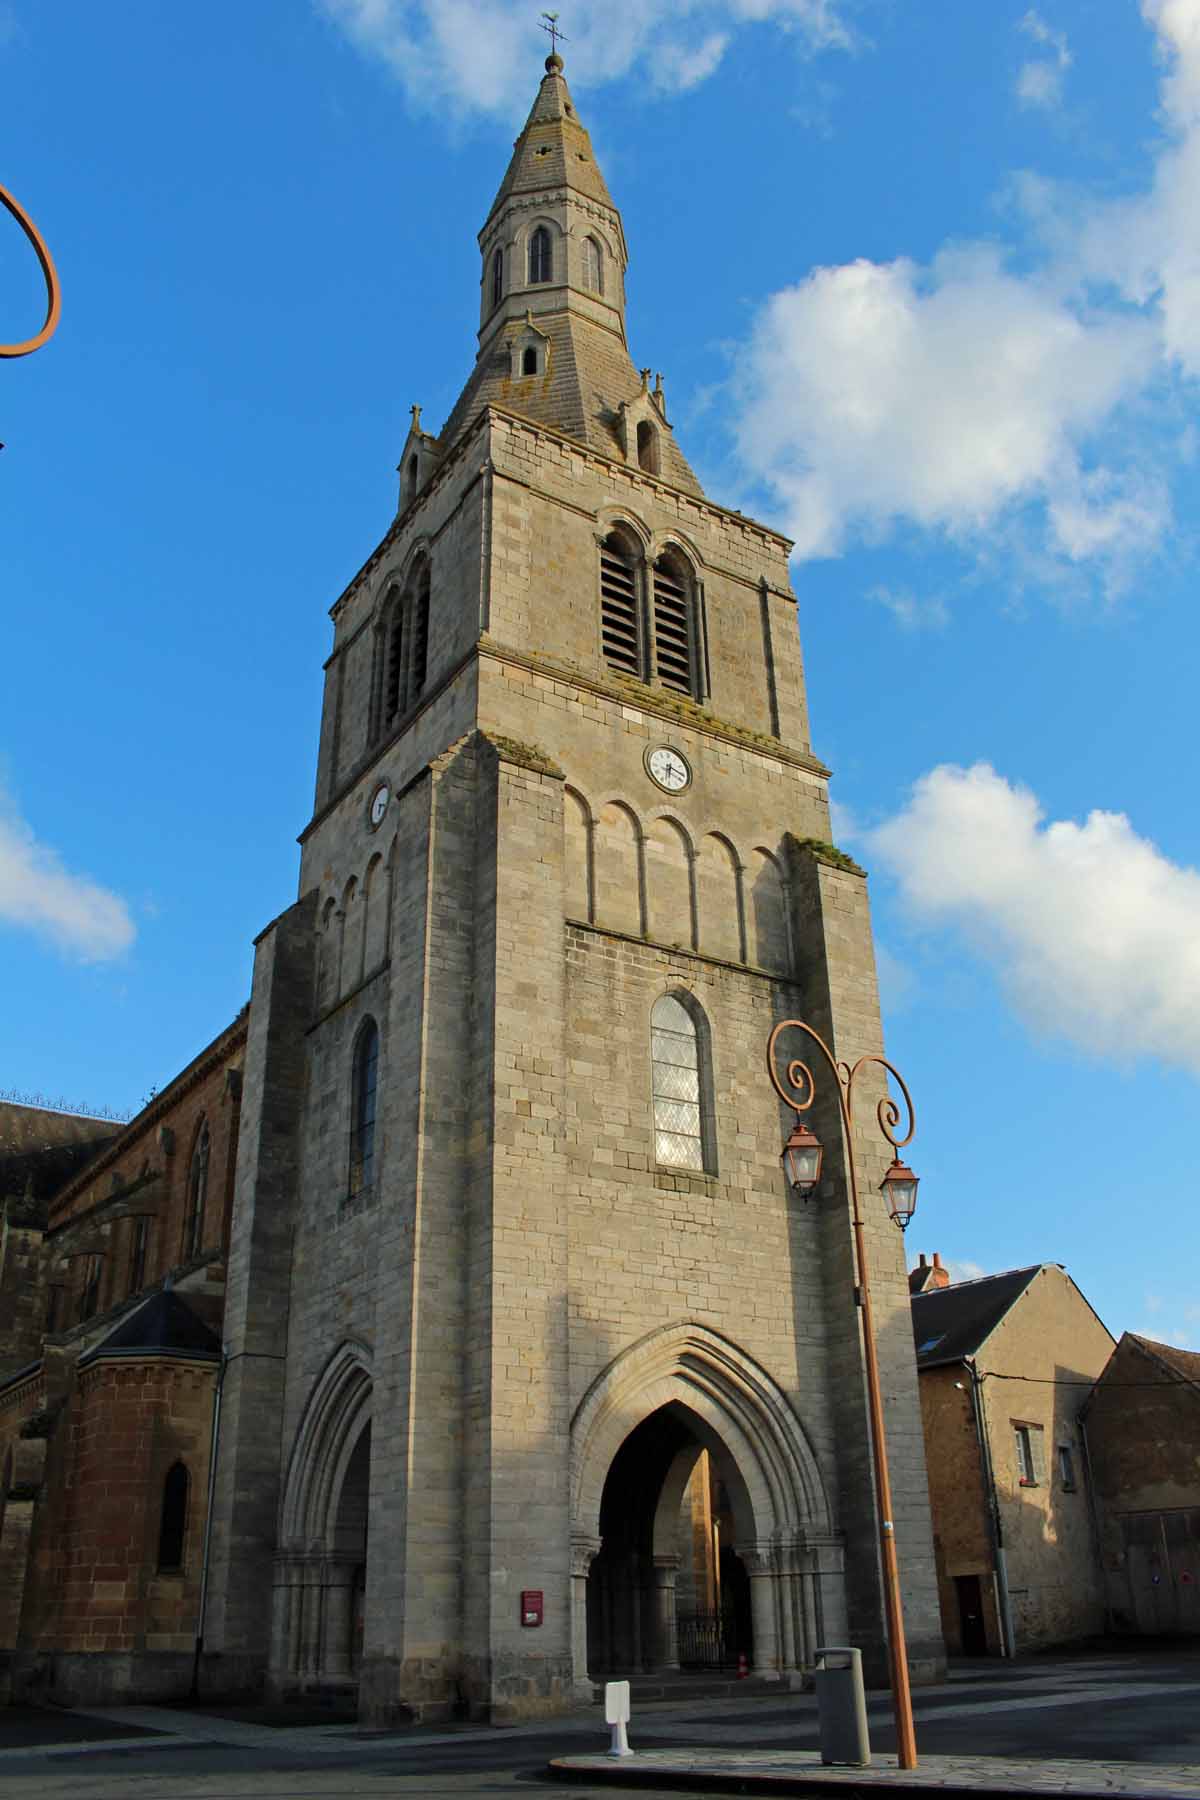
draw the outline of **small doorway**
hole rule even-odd
[[[982,1657],[989,1653],[983,1612],[981,1582],[978,1575],[955,1577],[959,1617],[961,1654],[968,1657]]]

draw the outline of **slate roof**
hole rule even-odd
[[[151,1295],[78,1360],[81,1367],[100,1357],[165,1355],[195,1360],[219,1360],[221,1341],[173,1289],[163,1289]]]
[[[9,1102],[0,1102],[0,1197],[23,1194],[29,1184],[37,1200],[46,1200],[125,1128],[120,1123]]]
[[[975,1354],[1044,1265],[1038,1265],[928,1290],[912,1297],[911,1305],[918,1369],[959,1361]]]

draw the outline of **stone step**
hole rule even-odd
[[[739,1679],[733,1671],[714,1671],[679,1675],[630,1675],[631,1707],[653,1701],[684,1701],[720,1698],[781,1697],[791,1691],[777,1680],[773,1681],[752,1675]],[[599,1681],[593,1683],[593,1704],[603,1705],[605,1682]]]

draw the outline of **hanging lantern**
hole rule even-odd
[[[915,1211],[919,1178],[896,1156],[887,1172],[880,1188],[887,1201],[890,1216],[900,1229],[904,1232]]]
[[[802,1120],[797,1121],[781,1154],[781,1159],[787,1179],[793,1190],[805,1199],[810,1197],[818,1184],[822,1158],[822,1147],[819,1140]]]

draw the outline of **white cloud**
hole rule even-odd
[[[319,10],[332,20],[359,50],[382,61],[400,79],[413,105],[427,111],[448,99],[458,110],[510,115],[529,107],[540,57],[549,47],[531,10],[504,0],[314,0]],[[806,50],[849,48],[853,40],[834,0],[634,0],[618,8],[598,0],[583,0],[565,23],[570,27],[563,53],[570,79],[585,87],[621,78],[637,65],[658,89],[687,89],[708,78],[719,65],[733,29],[765,21],[794,34]]]
[[[818,270],[766,299],[738,356],[737,438],[746,467],[781,511],[801,557],[837,556],[853,538],[882,539],[904,524],[941,535],[986,561],[999,547],[1018,552],[1017,570],[1047,583],[1098,583],[1106,593],[1118,592],[1163,544],[1172,525],[1171,473],[1190,448],[1166,403],[1195,404],[1181,384],[1200,373],[1200,106],[1200,0],[1141,0],[1164,66],[1161,89],[1163,134],[1146,187],[1121,201],[1062,186],[1027,172],[1012,182],[1023,234],[1009,246],[979,243],[947,247],[928,263],[859,261]],[[1071,59],[1065,38],[1032,11],[1021,22],[1061,74]]]
[[[29,930],[85,962],[109,961],[121,955],[134,941],[135,929],[125,901],[105,888],[66,869],[56,851],[39,842],[10,799],[0,789],[0,924]]]
[[[1032,8],[1019,20],[1018,29],[1040,46],[1043,53],[1025,62],[1018,73],[1016,85],[1017,95],[1023,106],[1053,109],[1061,102],[1065,73],[1073,61],[1066,34],[1049,26]]]
[[[949,610],[944,599],[938,594],[917,595],[907,588],[893,588],[880,584],[868,590],[868,597],[884,607],[904,630],[942,629],[949,621]]]
[[[944,1265],[950,1274],[951,1283],[980,1279],[988,1273],[983,1266],[974,1261],[966,1259],[943,1258]]]
[[[1173,864],[1121,814],[1095,810],[1080,824],[1070,820],[1046,821],[1035,795],[980,763],[968,769],[946,765],[920,778],[901,813],[866,835],[873,852],[895,876],[908,907],[921,922],[956,925],[996,969],[1015,1008],[1031,1031],[1065,1038],[1087,1053],[1107,1060],[1155,1057],[1200,1076],[1200,872]]]

